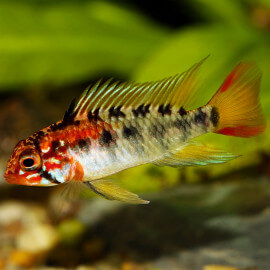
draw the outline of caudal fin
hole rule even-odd
[[[237,65],[225,80],[219,89],[208,104],[215,108],[215,113],[213,121],[212,121],[215,125],[213,132],[231,136],[244,137],[249,137],[254,136],[262,132],[265,128],[265,123],[259,100],[259,96],[261,73],[255,64],[246,62],[244,62]]]

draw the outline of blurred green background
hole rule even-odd
[[[220,270],[213,264],[239,268],[270,269],[270,263],[270,228],[269,200],[270,196],[270,139],[268,127],[265,133],[255,138],[243,139],[211,134],[201,138],[221,148],[243,156],[227,164],[204,167],[174,169],[165,167],[141,166],[120,173],[113,178],[128,189],[141,194],[153,203],[146,206],[130,206],[100,199],[93,195],[87,200],[70,202],[64,201],[58,188],[40,188],[7,186],[2,178],[0,189],[0,269],[22,269],[45,267],[52,269],[59,267],[86,269],[121,269],[125,270],[148,269],[188,269]],[[270,2],[266,0],[184,0],[150,1],[132,0],[110,0],[104,1],[76,0],[2,0],[0,5],[0,171],[2,176],[7,162],[15,144],[35,131],[61,119],[71,100],[79,95],[90,83],[101,77],[141,82],[159,79],[184,71],[208,55],[210,56],[202,67],[201,84],[205,92],[198,105],[202,105],[207,102],[233,67],[240,61],[255,61],[263,73],[261,88],[261,102],[268,122],[270,115]]]

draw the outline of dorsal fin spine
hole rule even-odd
[[[160,90],[164,87],[165,87],[169,86],[165,84],[167,84],[165,79],[163,83],[163,81],[159,81],[157,85],[157,94],[155,95],[154,96],[151,92],[150,95],[146,98],[149,100],[149,104],[150,102],[152,106],[155,106],[156,105],[155,102],[156,99],[159,100],[159,96],[162,94]]]
[[[123,88],[122,93],[125,94],[125,92],[127,96],[128,92],[128,91],[135,87],[135,83],[130,83],[126,82],[121,84],[122,85],[120,90],[120,88],[119,87],[118,92],[122,90]],[[116,100],[117,100],[116,104],[117,106],[122,105],[124,106],[124,100],[125,96],[122,97],[122,101],[118,99],[121,97],[119,96],[121,95],[119,95]],[[110,106],[111,108],[111,103]]]
[[[162,92],[162,91],[158,91],[158,94],[152,97],[151,104],[152,102],[153,106],[158,106],[158,101],[164,99],[164,97],[166,97],[165,100],[168,100],[166,96],[171,89],[171,84],[173,83],[172,78],[174,77],[170,77],[163,80],[161,80],[159,86],[160,90],[163,88],[167,89],[166,90]],[[165,103],[164,101],[163,103]]]
[[[114,92],[113,91],[116,87],[119,82],[117,81],[111,84],[112,78],[105,83],[105,86],[107,87],[101,89],[100,93],[103,89],[103,95],[102,96],[102,92],[99,97],[97,94],[96,98],[96,102],[93,100],[93,104],[95,104],[92,109],[93,110],[100,107],[102,109],[108,100],[107,98],[106,100],[106,96],[109,96],[110,92]],[[89,107],[92,103],[92,101],[87,108],[88,111]],[[105,100],[105,102],[101,103],[102,100]],[[104,91],[105,90],[106,88],[106,91]]]
[[[132,107],[137,107],[133,104],[136,103],[133,101],[137,100],[138,94],[136,97],[136,93],[134,90],[134,93],[128,97],[127,101],[126,99],[126,104],[128,104]],[[143,84],[138,88],[137,87],[139,93],[140,90],[141,92],[148,91],[150,86],[148,82]],[[139,103],[138,106],[140,105]],[[135,99],[134,97],[135,95]]]
[[[86,94],[84,99],[82,99],[82,101],[79,107],[77,107],[81,109],[78,112],[79,116],[80,114],[80,113],[83,109],[84,107],[85,109],[85,105],[87,102],[98,88],[101,82],[101,78],[100,80],[98,80],[95,84],[91,86],[87,89]]]
[[[117,82],[114,89],[115,90],[114,92],[114,96],[117,96],[117,93],[122,90],[123,86],[124,85],[118,84],[120,83],[118,80]],[[102,104],[101,109],[103,109],[103,107],[105,108],[109,108],[113,107],[111,105],[111,100],[109,99],[105,99],[105,102]]]
[[[204,58],[202,61],[194,65],[184,73],[160,80],[155,82],[135,83],[122,83],[116,82],[112,83],[112,78],[102,83],[100,79],[96,84],[84,92],[74,109],[75,118],[81,118],[86,116],[88,112],[92,112],[99,108],[101,113],[108,110],[112,107],[123,106],[122,108],[137,108],[141,105],[148,105],[155,108],[162,105],[165,106],[170,105],[170,108],[179,110],[182,105],[187,109],[193,109],[192,105],[193,100],[192,98],[197,91],[196,78],[198,69],[205,60]]]
[[[151,92],[152,89],[156,87],[157,87],[158,83],[158,82],[152,85],[151,85],[148,81],[142,89],[140,95],[135,96],[135,97],[130,105],[135,107],[135,104],[140,105],[144,103],[145,103],[145,91],[147,96],[147,92]]]
[[[104,90],[107,89],[111,82],[113,78],[111,78],[109,79],[103,83],[99,89],[98,88],[98,92],[94,98],[89,102],[87,107],[86,108],[87,112],[89,110],[90,106],[94,105],[93,106],[91,110],[93,111],[97,108],[99,107],[97,105],[101,99],[101,97],[103,93]]]
[[[85,97],[85,99],[83,99],[81,105],[76,107],[75,110],[78,108],[78,115],[84,114],[82,113],[84,112],[83,107],[84,109],[87,102],[91,97],[96,92],[99,87],[101,83],[102,79],[101,79],[97,81],[92,87],[88,89],[88,93]]]
[[[168,78],[169,85],[168,86],[166,90],[163,95],[164,103],[162,104],[166,105],[170,103],[171,103],[171,97],[173,93],[172,89],[173,90],[176,87],[177,83],[177,82],[179,75],[176,75],[173,77]]]
[[[123,101],[123,97],[122,100],[119,100],[120,95],[117,94],[125,92],[129,93],[128,92],[128,91],[132,86],[132,84],[128,85],[128,83],[122,83],[118,85],[116,90],[115,91],[114,96],[115,104],[113,105],[113,101],[110,99],[107,100],[104,107],[106,107],[110,108],[110,107],[114,106],[116,107],[121,105],[122,106],[124,105]],[[128,89],[125,89],[126,88]]]

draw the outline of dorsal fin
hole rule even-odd
[[[198,70],[201,65],[206,59],[205,58],[185,72],[168,78],[153,82],[138,83],[130,82],[119,83],[118,81],[111,83],[112,79],[108,80],[102,84],[101,79],[91,87],[90,87],[84,91],[79,100],[70,113],[78,119],[83,118],[87,112],[93,112],[98,109],[100,113],[111,108],[120,106],[123,108],[129,108],[127,107],[135,108],[143,104],[153,106],[151,107],[170,104],[171,107],[179,109],[183,107],[191,109],[193,98],[196,93],[198,88],[197,86],[198,80],[197,78]]]

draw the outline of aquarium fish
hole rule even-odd
[[[203,134],[211,132],[232,136],[243,137],[255,136],[264,130],[265,124],[259,101],[259,93],[261,74],[255,64],[244,62],[237,65],[225,80],[218,90],[207,104],[198,108],[194,108],[194,101],[197,97],[203,95],[197,85],[199,68],[204,61],[202,60],[187,71],[178,75],[154,82],[138,83],[122,83],[109,80],[103,83],[99,81],[84,92],[78,102],[73,101],[61,121],[55,123],[35,133],[28,138],[19,142],[16,146],[7,166],[4,176],[8,183],[35,186],[50,186],[65,183],[80,182],[105,198],[119,200],[131,203],[149,203],[137,195],[127,191],[105,178],[111,175],[128,168],[148,163],[175,167],[193,165],[204,165],[216,163],[223,163],[236,157],[212,146],[191,140]]]

